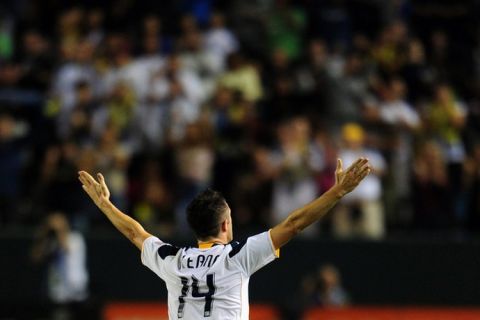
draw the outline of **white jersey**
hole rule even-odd
[[[168,311],[170,320],[176,319],[237,320],[245,320],[249,318],[248,286],[250,276],[259,269],[278,257],[278,251],[274,250],[269,231],[250,237],[241,242],[232,242],[226,245],[216,244],[211,244],[205,249],[203,245],[199,248],[191,247],[179,248],[163,242],[154,236],[149,237],[144,241],[141,255],[142,263],[149,268],[165,281],[168,292]]]

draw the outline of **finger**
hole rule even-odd
[[[337,164],[335,172],[335,183],[339,183],[340,177],[343,171],[342,166],[343,166],[342,161],[340,158],[337,158]]]
[[[360,170],[360,174],[363,174],[365,172],[369,172],[371,171],[371,167],[369,165],[366,165]]]
[[[367,158],[363,158],[363,161],[361,162],[363,166],[364,165],[369,163],[369,159]]]
[[[342,171],[343,163],[342,165],[342,160],[339,158],[337,158],[337,161],[336,172],[340,172]]]
[[[89,178],[88,172],[87,174],[85,171],[80,171],[79,173],[79,177],[81,178],[85,185],[89,186],[92,182]]]
[[[347,171],[351,171],[354,168],[360,163],[362,162],[364,158],[359,158],[351,164],[348,168]]]
[[[368,167],[364,169],[360,172],[359,178],[360,176],[360,180],[362,180],[371,172],[371,168],[369,167]]]
[[[81,181],[83,185],[90,186],[91,184],[91,183],[87,178],[87,177],[83,175],[79,175],[79,177],[78,177],[80,181]]]
[[[369,164],[367,159],[364,161],[359,163],[357,167],[356,166],[357,170],[358,171],[362,171],[367,168],[370,168],[370,164]]]
[[[366,166],[368,166],[368,161],[370,161],[366,158],[359,158],[357,162],[353,165],[352,166],[352,170],[355,172],[361,171]]]
[[[84,185],[82,185],[83,190],[87,193],[89,197],[93,199],[93,197],[91,189]]]
[[[79,174],[85,177],[85,178],[95,180],[88,172],[84,171],[80,171]]]
[[[108,188],[106,184],[104,176],[100,173],[97,173],[98,180],[102,188],[103,193],[106,195],[108,192]]]
[[[98,195],[102,195],[103,193],[103,189],[101,185],[102,184],[98,184],[98,182],[95,186],[95,190],[97,194]]]
[[[359,167],[363,166],[368,163],[368,159],[364,157],[360,157],[362,158],[359,158],[357,163],[356,164],[357,167]]]
[[[102,186],[102,187],[106,187],[106,185],[104,177],[101,173],[97,173],[97,177],[98,181]]]
[[[90,195],[92,190],[87,186],[86,185],[82,185],[82,187],[86,193]]]
[[[83,171],[82,171],[79,173],[85,178],[88,183],[89,184],[94,185],[98,184],[96,180],[87,172]]]
[[[87,182],[80,174],[78,177],[79,181],[83,184],[81,185],[86,185],[87,183]]]

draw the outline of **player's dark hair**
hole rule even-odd
[[[217,236],[220,230],[221,220],[227,208],[226,200],[220,192],[213,190],[209,188],[196,196],[189,204],[187,208],[187,221],[199,239],[205,239]]]

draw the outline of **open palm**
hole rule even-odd
[[[341,159],[337,159],[337,165],[335,173],[335,179],[336,185],[339,185],[345,193],[345,194],[350,192],[370,173],[371,169],[368,159],[361,157],[356,160],[352,165],[345,170],[343,170],[343,165]]]
[[[82,187],[85,191],[99,208],[106,207],[109,203],[110,192],[105,182],[104,176],[100,173],[97,174],[98,182],[88,173],[84,171],[79,171],[79,179],[82,183]]]

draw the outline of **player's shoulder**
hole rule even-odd
[[[229,257],[233,257],[239,253],[244,247],[248,240],[248,238],[245,239],[240,241],[235,241],[237,240],[232,241],[227,245],[228,255]]]
[[[162,241],[158,237],[154,236],[150,236],[143,242],[142,249],[142,254],[149,251],[152,252],[156,252],[163,260],[170,256],[176,256],[184,247],[179,246]]]
[[[265,231],[254,235],[252,235],[240,241],[233,241],[228,244],[231,246],[231,250],[229,253],[229,257],[233,257],[243,250],[250,250],[255,247],[259,244],[263,242],[268,242],[269,238],[269,231]]]
[[[159,247],[157,252],[159,256],[163,259],[164,259],[169,256],[175,256],[184,248],[167,243],[165,243]]]

